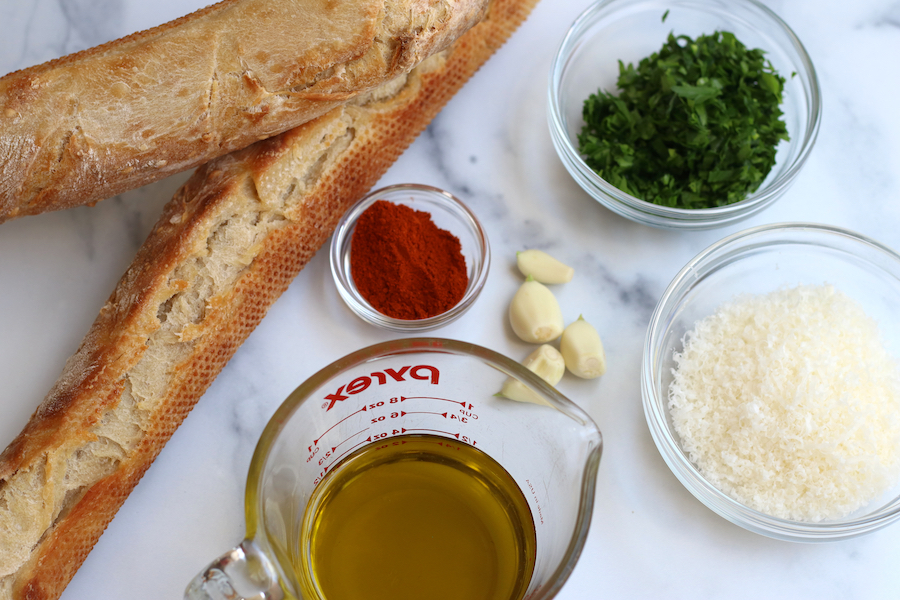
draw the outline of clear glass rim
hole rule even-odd
[[[569,29],[559,46],[549,74],[548,100],[548,119],[552,141],[566,168],[581,187],[603,204],[621,216],[657,227],[688,229],[704,229],[724,226],[744,219],[760,211],[776,200],[793,182],[809,155],[817,137],[822,117],[822,102],[819,83],[815,68],[803,44],[789,26],[769,8],[756,0],[730,0],[732,4],[741,5],[756,11],[769,20],[774,28],[786,36],[801,65],[798,76],[803,78],[808,114],[797,156],[787,169],[773,181],[744,200],[730,205],[703,209],[684,209],[661,206],[637,198],[620,190],[600,177],[590,169],[569,140],[560,105],[560,86],[572,51],[577,47],[582,34],[598,19],[616,10],[644,3],[653,4],[656,0],[601,0],[582,12]],[[674,0],[673,4],[692,5],[704,4],[695,0]]]
[[[273,443],[293,414],[312,394],[328,381],[349,368],[384,356],[424,352],[447,353],[474,357],[490,365],[506,375],[516,377],[539,391],[551,405],[576,423],[582,439],[589,449],[582,473],[577,520],[565,554],[550,579],[550,585],[541,588],[531,597],[535,600],[549,600],[557,594],[575,567],[586,540],[592,516],[598,470],[603,445],[601,433],[592,418],[578,406],[524,366],[501,354],[474,344],[450,339],[421,337],[398,339],[375,344],[346,355],[315,373],[294,390],[273,414],[260,437],[251,460],[245,491],[245,516],[248,540],[256,538],[259,531],[259,492],[269,453]]]
[[[485,231],[474,213],[458,198],[446,191],[436,187],[420,184],[394,184],[373,191],[359,201],[343,215],[332,236],[329,256],[332,275],[340,295],[351,310],[366,322],[391,331],[406,333],[429,331],[446,325],[458,319],[470,308],[482,290],[487,279],[491,260],[490,245]],[[450,310],[426,319],[406,320],[389,317],[374,309],[357,291],[345,266],[345,256],[350,247],[350,235],[357,219],[366,209],[379,199],[407,193],[427,197],[451,211],[471,234],[478,252],[471,259],[475,268],[462,299]]]
[[[747,507],[723,493],[705,479],[683,453],[667,425],[666,398],[659,397],[655,384],[659,377],[660,345],[672,309],[692,282],[701,279],[709,269],[718,265],[720,260],[742,250],[773,246],[784,243],[831,247],[816,236],[837,241],[847,241],[862,248],[873,250],[900,268],[900,254],[880,242],[845,228],[813,223],[786,222],[757,226],[730,235],[711,245],[686,264],[673,279],[657,303],[646,332],[641,369],[641,387],[644,413],[653,439],[664,460],[678,479],[700,501],[722,517],[753,532],[782,540],[800,542],[825,542],[846,539],[875,531],[900,519],[900,498],[895,499],[873,514],[851,519],[813,523],[794,521],[771,516]],[[811,238],[804,243],[787,237],[808,234]],[[784,234],[775,240],[770,236]]]

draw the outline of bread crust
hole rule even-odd
[[[227,0],[150,30],[0,77],[0,220],[92,203],[187,169],[309,121],[354,96],[370,90],[407,71],[429,55],[444,48],[483,16],[487,0]]]
[[[9,551],[0,557],[0,598],[57,599],[124,500],[183,419],[269,308],[330,235],[344,211],[367,192],[458,89],[500,47],[531,10],[537,0],[492,0],[487,16],[447,50],[428,58],[408,75],[283,134],[220,158],[200,168],[174,196],[50,393],[12,444],[0,456],[0,546]]]

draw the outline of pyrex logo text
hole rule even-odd
[[[407,374],[412,379],[428,381],[432,384],[437,385],[439,381],[439,371],[435,366],[421,365],[415,366],[405,366],[397,370],[388,368],[381,372],[375,372],[367,376],[361,376],[356,378],[349,383],[338,388],[336,392],[325,396],[325,400],[329,401],[326,412],[331,410],[336,402],[345,400],[351,395],[357,394],[369,388],[374,379],[380,386],[388,383],[389,379],[399,382],[404,381]]]

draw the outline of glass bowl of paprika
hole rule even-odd
[[[620,216],[654,227],[685,230],[699,230],[731,225],[763,210],[784,194],[796,177],[814,145],[821,119],[821,95],[813,63],[799,39],[784,21],[757,0],[599,0],[577,18],[562,41],[550,72],[548,118],[552,142],[566,169],[589,195]]]
[[[397,184],[373,191],[348,210],[338,224],[333,235],[330,250],[331,269],[339,294],[353,312],[369,323],[396,332],[429,331],[445,325],[457,319],[468,310],[483,288],[490,265],[490,250],[487,236],[473,212],[454,196],[438,188],[417,184]]]

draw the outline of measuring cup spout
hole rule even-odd
[[[185,600],[320,600],[330,598],[454,597],[466,600],[489,597],[510,600],[551,600],[566,580],[581,552],[590,520],[602,443],[600,433],[590,416],[523,365],[486,348],[443,338],[410,338],[373,345],[340,359],[305,380],[275,412],[262,434],[250,465],[245,492],[245,541],[198,576],[188,588]],[[509,381],[519,385],[526,403],[498,393]],[[457,560],[447,561],[448,548],[453,548]]]
[[[185,592],[184,600],[283,600],[285,596],[273,564],[259,548],[250,540],[245,540],[243,543],[217,559],[191,581]]]

